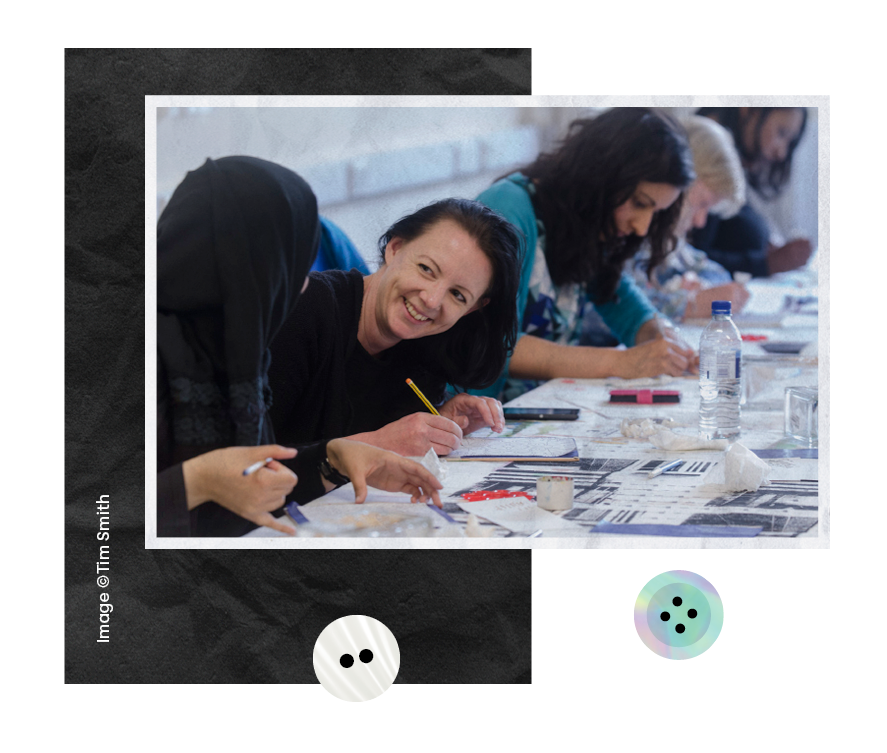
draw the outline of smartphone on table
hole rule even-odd
[[[566,421],[577,420],[579,415],[579,409],[545,408],[523,407],[503,407],[505,421],[528,420],[561,420]]]

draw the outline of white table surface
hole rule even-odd
[[[698,378],[660,378],[656,380],[552,380],[512,401],[507,405],[535,407],[579,407],[581,416],[576,422],[537,421],[508,424],[502,436],[570,436],[576,439],[582,466],[472,462],[445,462],[447,477],[441,495],[446,513],[458,524],[458,528],[435,515],[439,543],[462,544],[468,514],[456,504],[461,493],[487,485],[535,491],[534,484],[506,482],[510,476],[532,468],[554,474],[575,474],[577,487],[573,510],[561,514],[582,526],[581,536],[528,538],[482,520],[481,532],[491,534],[490,546],[605,548],[706,547],[755,548],[828,547],[826,508],[818,488],[820,462],[827,457],[827,425],[820,426],[820,460],[791,457],[766,459],[771,468],[770,480],[754,495],[725,494],[718,485],[725,452],[668,452],[657,449],[646,439],[624,437],[619,429],[624,418],[669,418],[677,422],[676,433],[695,434],[698,423]],[[752,450],[801,447],[784,438],[782,399],[786,386],[818,386],[821,363],[816,302],[785,307],[788,295],[795,301],[818,296],[814,275],[799,273],[750,282],[752,296],[745,312],[735,318],[743,334],[765,335],[768,342],[791,341],[808,342],[804,358],[769,356],[757,341],[743,343],[744,379],[749,390],[742,412],[742,434],[738,441]],[[676,523],[690,519],[714,520],[723,514],[752,518],[732,525],[752,525],[767,517],[770,521],[759,536],[735,538],[608,534],[594,532],[595,523]],[[645,405],[609,403],[609,389],[646,387],[678,390],[681,394],[681,403]],[[661,476],[649,481],[640,469],[675,458],[710,464],[703,476]],[[302,507],[307,518],[316,506],[348,504],[353,498],[350,485]],[[688,322],[680,328],[685,339],[696,348],[705,322]],[[367,503],[401,501],[408,503],[407,496],[370,491]],[[789,535],[796,527],[804,528],[812,517],[818,520],[806,531]],[[257,529],[250,536],[279,535],[268,529]],[[497,484],[491,474],[507,479]],[[487,429],[473,436],[493,435]]]

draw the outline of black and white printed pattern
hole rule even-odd
[[[693,460],[689,461],[685,461],[675,468],[664,472],[662,475],[677,476],[703,476],[715,464],[711,461],[707,460]],[[653,471],[665,462],[664,460],[652,460],[645,463],[635,470],[636,473],[647,474]]]
[[[514,462],[489,474],[482,482],[457,492],[454,497],[471,492],[504,490],[527,493],[535,497],[537,478],[547,475],[566,475],[574,478],[574,507],[561,516],[579,524],[591,532],[594,526],[603,521],[621,524],[748,526],[762,526],[762,536],[796,536],[809,530],[818,522],[818,482],[810,480],[765,482],[756,492],[723,493],[713,498],[695,485],[690,486],[657,484],[654,488],[639,482],[666,459],[645,460],[614,458],[582,458],[576,463],[536,463]],[[713,460],[687,460],[679,467],[658,477],[693,478],[697,481],[714,466]],[[461,524],[467,520],[468,515],[452,498],[445,501],[444,510]],[[496,526],[495,536],[505,536],[508,532]]]

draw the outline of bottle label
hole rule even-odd
[[[703,354],[701,358],[700,368],[700,372],[703,377],[710,380],[731,379],[739,379],[741,368],[741,351],[729,351],[720,353],[719,356],[715,354]]]

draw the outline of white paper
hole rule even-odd
[[[770,472],[770,466],[738,441],[732,445],[726,454],[725,463],[725,484],[729,491],[757,491],[763,482],[768,479]]]
[[[498,437],[469,437],[464,439],[460,448],[447,456],[448,460],[473,457],[538,458],[556,458],[576,456],[578,449],[575,439],[564,437],[496,438]]]
[[[447,467],[441,463],[440,459],[432,447],[423,457],[411,457],[410,459],[414,460],[424,467],[438,479],[442,484],[446,482],[448,471]]]
[[[458,501],[459,506],[465,511],[486,519],[511,531],[525,535],[529,535],[540,529],[545,534],[586,536],[588,532],[577,524],[541,509],[533,502],[523,497],[510,497],[507,498],[484,500],[474,502]]]
[[[670,451],[720,450],[727,449],[728,439],[707,440],[697,436],[679,435],[666,428],[648,437],[650,442],[659,449]]]

